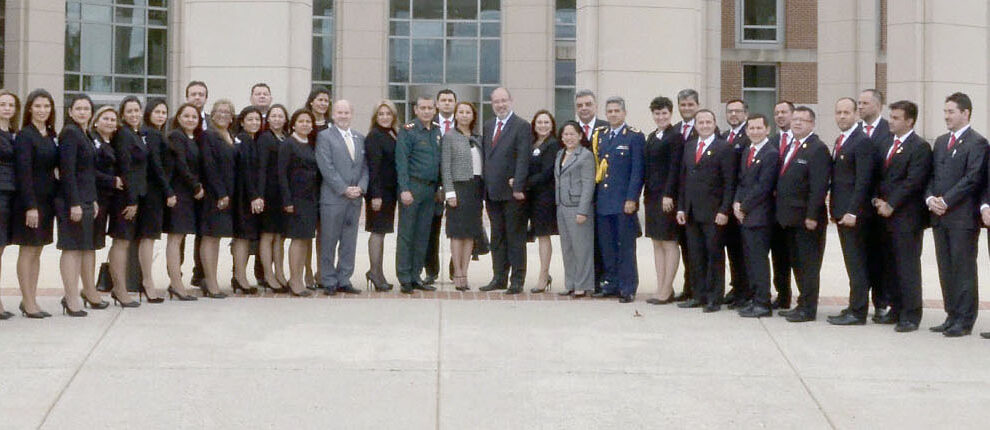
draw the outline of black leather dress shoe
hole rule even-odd
[[[778,316],[785,317],[787,317],[793,314],[798,312],[798,309],[787,309],[785,310],[781,310],[777,312]]]
[[[747,307],[751,304],[751,300],[735,300],[737,301],[725,302],[728,303],[727,307],[734,310],[738,309],[742,309]]]
[[[505,284],[496,280],[493,280],[488,284],[479,288],[479,290],[485,292],[506,289],[507,287]]]
[[[900,333],[911,332],[918,330],[918,324],[911,322],[898,322],[895,327],[895,331]]]
[[[349,294],[361,294],[361,290],[355,288],[351,285],[348,285],[344,286],[338,286],[336,291]]]
[[[786,321],[794,323],[807,322],[814,321],[815,317],[806,312],[798,310],[786,316]]]
[[[942,324],[928,328],[932,332],[940,333],[943,332],[947,329],[952,326],[952,321],[947,319]]]
[[[686,293],[687,292],[682,291],[681,293],[676,295],[674,298],[675,301],[680,302],[686,301],[690,299],[691,299],[691,295]]]
[[[523,286],[521,285],[517,285],[511,287],[506,290],[505,294],[508,295],[514,295],[523,293]]]
[[[752,304],[742,309],[737,313],[742,317],[749,318],[772,317],[772,310],[762,305]]]
[[[438,276],[434,275],[428,275],[423,281],[424,286],[425,285],[431,285],[435,284],[435,283],[438,278]]]
[[[723,303],[734,303],[736,300],[736,291],[733,287],[724,297]]]
[[[986,339],[990,339],[990,332],[981,332],[980,335],[982,338]]]
[[[631,294],[630,295],[626,295],[620,296],[619,300],[617,301],[620,303],[631,303],[635,301],[635,296]]]
[[[961,324],[954,324],[942,332],[943,336],[948,337],[960,337],[972,334],[971,333],[971,329],[963,327]]]
[[[423,283],[417,282],[413,282],[412,284],[413,288],[419,290],[429,292],[436,291],[436,287],[432,285],[427,285]]]
[[[721,305],[715,304],[708,304],[703,307],[703,313],[710,313],[717,312],[721,310]]]
[[[691,298],[683,302],[676,304],[680,308],[697,308],[702,306],[701,302],[693,298]]]
[[[406,294],[411,294],[413,293],[415,289],[412,283],[403,283],[400,285],[400,289],[401,293]]]
[[[332,287],[321,285],[323,284],[317,284],[317,288],[323,290],[324,295],[328,296],[332,296],[336,295],[337,289],[336,285]]]
[[[612,293],[607,293],[603,291],[597,291],[590,295],[594,298],[605,298],[614,297],[618,294]]]
[[[866,321],[865,319],[858,318],[851,313],[847,313],[843,315],[831,316],[827,318],[828,323],[834,325],[842,326],[861,325],[865,325]]]
[[[791,301],[790,297],[782,297],[778,296],[771,304],[772,309],[777,309],[786,310],[790,309],[791,305]]]

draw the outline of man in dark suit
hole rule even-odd
[[[682,120],[673,126],[674,130],[681,134],[685,142],[697,137],[697,133],[695,129],[695,115],[699,108],[699,95],[697,91],[693,89],[687,88],[678,92],[677,97],[679,114]],[[689,248],[685,231],[682,229],[679,235],[678,240],[681,250],[681,256],[684,268],[683,277],[683,282],[684,286],[681,294],[674,297],[678,301],[684,301],[692,298],[692,280],[691,259],[688,254]]]
[[[957,92],[947,97],[944,108],[945,121],[949,132],[936,139],[933,156],[933,173],[927,189],[925,202],[931,212],[937,262],[945,310],[948,316],[943,323],[930,329],[949,337],[957,337],[969,334],[976,320],[978,307],[977,254],[981,215],[984,221],[990,220],[990,199],[984,189],[986,169],[987,140],[969,126],[973,103],[967,95]]]
[[[932,153],[929,144],[912,130],[919,114],[917,105],[909,101],[898,101],[890,105],[890,128],[894,138],[888,148],[880,151],[880,178],[872,204],[880,216],[884,239],[881,245],[884,254],[883,265],[894,274],[890,284],[891,308],[890,315],[895,315],[898,321],[894,329],[898,332],[909,332],[917,330],[922,317],[922,306],[921,259],[924,230],[928,224],[929,218],[925,204],[925,191],[931,172]]]
[[[732,309],[742,308],[752,297],[752,291],[749,284],[743,250],[743,242],[738,221],[734,216],[730,216],[725,231],[725,244],[729,263],[731,278],[730,284],[732,288],[725,297],[724,301]],[[750,141],[747,135],[746,121],[748,116],[748,105],[742,99],[734,99],[726,102],[726,116],[729,127],[721,136],[734,149],[735,163],[737,167],[745,152],[749,149]]]
[[[828,148],[812,132],[815,126],[815,113],[809,108],[802,106],[795,109],[791,122],[792,140],[786,149],[777,184],[775,205],[777,222],[782,226],[787,237],[791,263],[799,292],[795,309],[778,312],[790,322],[805,322],[816,320],[819,292],[820,272],[825,244],[827,220],[825,198],[828,192],[831,164]]]
[[[596,130],[600,128],[607,128],[609,124],[606,120],[597,118],[597,102],[595,94],[590,90],[584,89],[576,92],[575,97],[575,109],[577,120],[588,143],[588,148],[591,149],[592,145],[593,136]],[[594,268],[595,288],[596,292],[600,292],[603,272],[601,251],[597,232],[598,224],[594,225],[596,230],[594,242]]]
[[[865,261],[869,271],[869,278],[872,298],[875,310],[873,321],[877,323],[891,324],[896,323],[897,319],[890,315],[888,307],[891,300],[887,285],[892,285],[895,279],[884,270],[882,258],[876,258],[883,255],[882,242],[883,244],[882,226],[879,219],[874,217],[866,222],[866,228],[868,253]],[[881,116],[884,103],[883,93],[876,89],[866,89],[861,92],[857,101],[857,110],[861,119],[860,123],[861,129],[871,142],[878,153],[888,149],[892,141],[892,137],[888,121]]]
[[[433,285],[439,277],[440,267],[440,258],[439,258],[441,226],[443,218],[444,204],[438,200],[431,224],[424,268],[425,276],[423,281],[425,285]],[[435,122],[442,136],[448,131],[456,127],[454,120],[454,111],[457,101],[456,93],[449,89],[441,89],[436,96],[437,115]]]
[[[778,174],[778,153],[767,137],[769,131],[767,118],[760,114],[750,115],[747,121],[746,134],[751,142],[739,164],[738,183],[732,210],[740,228],[748,279],[752,293],[752,300],[739,311],[741,317],[768,317],[772,315],[770,299],[770,264],[768,257],[772,235],[772,227],[775,223],[773,216],[773,195]]]
[[[720,310],[724,292],[724,230],[728,222],[733,200],[736,174],[735,154],[733,149],[727,142],[716,135],[715,114],[709,110],[703,109],[698,111],[695,117],[698,136],[685,144],[681,173],[683,180],[679,191],[677,219],[678,223],[685,226],[689,248],[690,267],[693,292],[693,298],[677,305],[683,308],[704,307],[704,312],[714,312]]]
[[[486,121],[483,128],[482,155],[484,159],[483,176],[486,205],[491,226],[491,247],[493,270],[493,279],[488,285],[481,287],[480,291],[489,291],[507,288],[506,283],[512,282],[506,294],[518,294],[523,291],[526,267],[526,239],[527,221],[523,204],[532,135],[530,124],[512,112],[512,97],[507,89],[500,87],[492,91],[490,98],[496,118]]]
[[[834,325],[865,325],[869,307],[870,280],[868,267],[862,263],[869,258],[868,227],[872,225],[873,211],[870,202],[873,192],[873,182],[875,171],[876,152],[873,145],[857,124],[856,101],[851,98],[841,98],[835,104],[835,119],[840,132],[833,145],[832,176],[829,207],[832,221],[836,223],[850,287],[849,306],[838,315],[828,317],[828,322]]]
[[[791,301],[791,270],[789,249],[787,245],[788,241],[783,227],[774,221],[772,228],[771,249],[770,253],[773,269],[773,281],[774,287],[777,292],[777,297],[771,304],[772,309],[789,309]],[[790,130],[791,119],[795,108],[793,103],[782,99],[774,107],[774,121],[779,131],[769,138],[769,143],[777,149],[779,158],[778,169],[783,165],[784,151],[793,139],[793,134]]]
[[[637,212],[643,185],[643,154],[645,139],[643,133],[625,123],[626,114],[625,101],[620,97],[610,97],[606,102],[606,115],[610,127],[597,129],[595,133],[593,152],[596,158],[596,188],[595,221],[599,238],[603,270],[601,291],[592,295],[596,297],[619,296],[619,303],[631,303],[634,299],[638,284],[638,274],[635,242],[641,232]]]

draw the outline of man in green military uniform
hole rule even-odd
[[[433,122],[436,112],[435,102],[431,96],[421,96],[416,100],[415,109],[416,119],[402,127],[398,135],[395,153],[400,200],[396,261],[397,275],[403,293],[409,294],[416,290],[433,291],[436,287],[424,285],[419,276],[424,266],[430,233],[432,219],[436,204],[434,199],[438,189],[441,130]]]

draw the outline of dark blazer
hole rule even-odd
[[[368,166],[369,176],[367,198],[371,199],[380,198],[385,202],[397,201],[398,192],[397,174],[395,164],[395,153],[396,139],[387,131],[375,126],[369,132],[365,140],[365,160]]]
[[[933,155],[933,173],[926,192],[926,197],[942,197],[949,208],[943,217],[931,214],[932,225],[952,228],[975,229],[982,225],[979,218],[979,209],[980,203],[987,195],[984,189],[986,169],[987,140],[970,127],[956,141],[951,152],[947,148],[950,135],[946,133],[936,139]]]
[[[281,191],[282,207],[297,206],[303,202],[317,203],[321,183],[321,179],[314,149],[310,145],[297,141],[291,134],[280,146],[278,156],[279,180]]]
[[[38,209],[41,204],[49,207],[57,189],[57,181],[55,175],[55,170],[58,165],[58,156],[54,133],[50,131],[47,137],[41,135],[33,124],[27,124],[17,135],[14,142],[14,149],[16,160],[17,196],[17,210],[23,210]]]
[[[781,147],[781,143],[780,141],[782,137],[782,133],[779,131],[768,137],[769,142],[774,148],[778,150],[778,158],[780,155]]]
[[[98,200],[101,207],[101,212],[108,209],[111,199],[116,193],[115,185],[116,179],[119,175],[117,171],[117,163],[115,150],[109,142],[104,141],[100,135],[96,134],[93,141],[96,153],[95,156],[95,175],[98,194]]]
[[[881,117],[877,126],[871,135],[868,135],[868,139],[873,143],[874,147],[878,150],[886,150],[892,142],[893,136],[890,130],[888,121]],[[865,123],[861,123],[860,129],[865,133]]]
[[[136,205],[139,198],[147,195],[149,179],[156,182],[169,196],[173,194],[170,186],[166,180],[164,171],[155,152],[151,151],[143,136],[126,126],[119,129],[111,143],[117,156],[117,170],[124,181],[128,205]]]
[[[684,149],[684,140],[674,127],[668,126],[661,139],[657,139],[655,130],[648,135],[644,148],[644,200],[649,202],[660,201],[664,196],[674,199],[678,197],[679,182]]]
[[[744,222],[740,225],[746,227],[762,227],[771,226],[775,222],[773,210],[774,202],[774,193],[779,172],[778,163],[779,155],[777,149],[768,142],[755,154],[751,165],[747,167],[748,153],[748,148],[739,161],[738,180],[734,201],[741,203],[741,209],[745,214]]]
[[[583,145],[587,148],[591,148],[591,139],[594,134],[595,130],[601,127],[608,127],[609,123],[607,121],[600,118],[596,117],[594,123],[595,124],[590,124],[591,127],[589,131],[589,135],[587,137],[587,145]],[[581,124],[580,120],[575,120],[580,124]],[[584,131],[582,128],[582,134]]]
[[[831,172],[831,157],[828,149],[815,134],[811,134],[797,149],[786,169],[782,168],[777,180],[775,207],[777,222],[784,227],[803,227],[805,219],[817,220],[819,229],[825,228],[826,217],[825,203]]]
[[[246,132],[241,131],[235,138],[237,177],[238,190],[239,198],[245,199],[245,202],[250,206],[249,202],[259,198],[263,198],[264,192],[265,171],[261,166],[259,162],[259,151],[256,139]]]
[[[96,148],[94,144],[78,125],[70,123],[64,127],[59,137],[59,143],[58,147],[60,184],[59,195],[64,201],[67,207],[79,206],[85,203],[91,203],[97,201],[96,171]]]
[[[888,166],[882,161],[879,168],[881,173],[877,188],[876,197],[887,202],[895,210],[885,223],[886,231],[909,232],[921,230],[929,225],[929,212],[925,203],[925,189],[928,184],[932,168],[932,152],[928,143],[913,131],[892,156]],[[881,150],[882,159],[885,160],[890,147]]]
[[[864,218],[872,217],[875,211],[870,202],[873,192],[874,180],[876,173],[876,148],[871,141],[860,127],[854,125],[854,129],[842,144],[840,154],[834,154],[833,161],[830,202],[831,217],[835,220],[841,219],[847,213],[857,217],[857,223]]]
[[[168,169],[166,173],[170,180],[171,185],[176,191],[191,196],[197,194],[202,187],[200,176],[201,165],[200,158],[200,149],[198,144],[181,130],[174,130],[169,134],[167,144],[168,150],[166,158],[168,160],[165,164]]]
[[[269,201],[278,196],[280,191],[278,164],[278,152],[280,147],[283,142],[278,139],[272,131],[265,131],[258,134],[256,141],[258,170],[264,170],[264,173],[259,173],[258,186],[265,199],[266,208],[269,205],[278,205],[282,202],[274,201]]]
[[[700,137],[693,138],[685,144],[682,160],[681,175],[683,179],[678,200],[678,211],[685,213],[689,221],[704,223],[714,223],[715,216],[719,213],[729,216],[735,192],[736,173],[735,154],[733,148],[724,140],[716,136],[712,142],[702,155],[697,164],[695,162],[696,151]]]
[[[623,214],[625,203],[631,201],[638,203],[642,194],[644,173],[643,150],[645,143],[645,136],[637,129],[626,124],[621,129],[615,136],[611,137],[610,127],[600,128],[595,132],[598,140],[596,153],[599,163],[607,163],[607,168],[596,188],[596,205],[595,210],[597,215],[610,215]]]
[[[15,175],[15,162],[13,141],[14,137],[12,133],[6,131],[0,130],[0,191],[14,191],[16,182]]]
[[[200,176],[205,184],[207,193],[217,200],[227,197],[233,197],[235,188],[236,172],[236,151],[234,147],[226,142],[216,131],[210,130],[200,135],[201,162],[201,169]]]
[[[496,145],[492,142],[497,121],[497,117],[487,120],[483,127],[482,147],[483,165],[483,176],[486,199],[494,201],[508,201],[513,199],[512,192],[524,192],[528,175],[529,159],[530,150],[533,139],[529,122],[522,119],[517,113],[513,113],[504,124]],[[509,187],[508,182],[509,178],[515,178],[513,187]]]
[[[544,202],[548,205],[552,206],[555,201],[554,172],[554,165],[557,153],[561,147],[560,142],[551,134],[538,148],[540,154],[536,154],[536,149],[531,150],[529,159],[528,174],[526,182],[526,194],[527,200],[540,201]]]
[[[698,137],[698,135],[695,127],[693,125],[690,130],[688,138],[684,141],[689,141],[694,138]],[[682,134],[683,124],[684,126],[684,121],[680,121],[674,125],[673,128],[677,133]]]

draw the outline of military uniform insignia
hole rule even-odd
[[[406,130],[411,130],[415,127],[415,123],[413,122],[403,125]]]
[[[635,133],[639,133],[642,132],[638,129],[634,127],[630,126],[627,125],[626,128],[627,129],[631,132]]]

